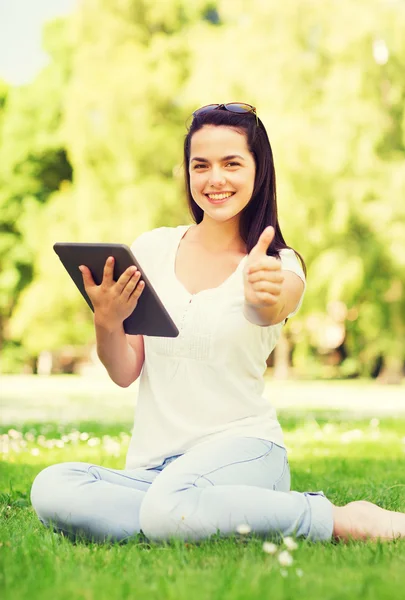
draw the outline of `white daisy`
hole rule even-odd
[[[251,527],[247,524],[241,524],[237,526],[236,531],[241,535],[246,535],[250,533],[251,531]]]
[[[288,550],[292,551],[297,549],[298,548],[298,544],[296,543],[292,537],[288,536],[284,538],[283,539],[284,543]]]
[[[293,558],[289,552],[288,551],[284,551],[279,554],[278,559],[279,562],[281,566],[288,567],[292,565],[293,563]]]
[[[277,551],[277,545],[273,543],[269,542],[264,542],[262,548],[265,553],[270,554],[275,554]]]

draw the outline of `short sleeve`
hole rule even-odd
[[[148,250],[150,238],[152,232],[146,232],[139,235],[132,244],[130,248],[136,258],[143,267],[146,259],[147,261],[148,254],[149,254]]]
[[[287,318],[294,316],[299,310],[301,306],[303,301],[306,288],[306,280],[304,272],[302,267],[294,251],[289,248],[285,248],[280,251],[280,257],[282,268],[282,270],[288,271],[292,271],[300,277],[304,283],[304,290],[301,297],[299,302],[296,308],[293,312],[289,314]]]
[[[149,274],[153,274],[159,266],[159,262],[162,254],[166,254],[168,249],[167,244],[167,229],[169,228],[162,227],[145,232],[139,235],[131,245],[130,248],[143,270],[144,268],[149,278]]]

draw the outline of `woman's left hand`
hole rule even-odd
[[[270,307],[276,305],[280,297],[284,276],[281,269],[281,260],[266,254],[267,250],[275,235],[275,229],[269,225],[262,233],[256,245],[251,251],[248,256],[244,270],[244,283],[245,301],[247,304],[257,308]]]

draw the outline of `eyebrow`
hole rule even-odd
[[[236,155],[228,155],[222,158],[221,161],[232,160],[230,159],[238,158],[242,160],[244,160],[244,158],[242,156],[238,155],[234,154]],[[194,157],[191,159],[191,163],[192,161],[205,162],[209,162],[206,158],[198,157]]]

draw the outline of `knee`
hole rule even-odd
[[[179,491],[175,496],[172,494],[158,494],[152,489],[153,484],[146,494],[142,502],[140,510],[140,529],[149,540],[156,541],[166,541],[174,538],[187,539],[187,533],[185,525],[185,510],[184,495],[188,492],[185,490]]]
[[[60,466],[61,465],[51,465],[38,473],[33,482],[30,495],[33,508],[39,514],[44,503],[49,497],[50,488],[52,488],[54,477]]]
[[[33,482],[30,493],[31,503],[40,520],[45,524],[49,518],[51,518],[63,497],[65,495],[63,489],[63,479],[72,463],[61,463],[53,465],[47,467],[38,473]]]
[[[139,518],[140,520],[140,529],[148,539],[155,541],[162,541],[171,536],[168,529],[168,522],[170,518],[170,511],[165,501],[165,497],[154,494],[151,487],[146,494],[141,505]]]

